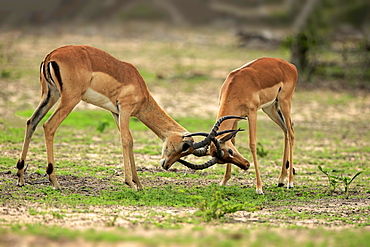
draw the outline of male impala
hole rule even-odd
[[[256,140],[257,110],[262,109],[283,131],[285,136],[284,143],[284,151],[282,168],[280,176],[278,180],[278,186],[284,186],[284,181],[287,175],[287,169],[289,166],[289,175],[287,187],[293,189],[293,155],[294,133],[292,123],[290,116],[292,96],[295,89],[298,77],[298,73],[295,66],[281,59],[264,57],[253,61],[239,68],[234,70],[229,74],[221,88],[220,93],[218,118],[229,115],[233,115],[243,117],[247,117],[249,122],[249,146],[252,154],[256,176],[256,192],[263,195],[262,184],[258,167],[256,148]],[[219,140],[224,156],[218,159],[218,163],[233,163],[241,167],[249,166],[249,162],[242,157],[238,152],[235,152],[235,137],[230,141],[224,141],[221,134]],[[237,120],[223,122],[220,126],[219,130],[233,129],[237,129]],[[231,176],[231,165],[227,164],[226,171],[223,179],[220,185],[226,185]],[[195,166],[180,160],[180,162],[193,169],[204,169],[211,165]],[[210,155],[217,156],[217,152],[214,149],[216,145],[211,145]]]
[[[132,189],[142,189],[136,170],[133,151],[133,140],[129,128],[129,120],[131,116],[135,116],[146,125],[164,142],[162,152],[162,166],[169,167],[181,157],[191,153],[197,153],[198,144],[193,142],[193,137],[183,137],[189,132],[167,115],[152,97],[142,77],[133,65],[118,60],[102,50],[88,46],[65,46],[56,49],[46,56],[40,67],[40,81],[42,89],[41,101],[31,117],[27,122],[25,136],[21,156],[17,163],[18,186],[23,186],[25,182],[24,175],[26,168],[25,161],[32,135],[40,121],[60,98],[60,103],[49,119],[45,122],[44,127],[48,165],[46,170],[49,180],[55,189],[61,188],[55,174],[53,144],[55,132],[61,123],[81,100],[101,107],[111,112],[120,131],[123,151],[125,181]],[[236,135],[235,130],[228,135]],[[224,131],[217,134],[224,134]],[[248,167],[241,167],[248,170]],[[218,125],[223,121],[218,121]]]

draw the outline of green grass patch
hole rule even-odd
[[[23,141],[24,133],[24,128],[21,128],[7,127],[6,130],[1,130],[0,133],[0,142],[3,143],[19,143]]]
[[[117,128],[112,116],[108,111],[100,110],[81,110],[77,111],[72,111],[64,121],[62,122],[61,126],[65,125],[66,126],[72,127],[77,129],[94,128],[99,132],[104,132],[104,129],[115,129]],[[199,131],[201,130],[205,131],[209,131],[212,127],[215,121],[216,120],[210,119],[206,119],[190,117],[182,118],[175,118],[174,120],[191,131]],[[133,130],[139,131],[150,130],[136,118],[130,118],[130,129]],[[24,129],[18,128],[9,128],[10,133],[2,135],[4,139],[5,137],[10,140],[19,135],[19,132],[24,132]],[[33,110],[18,111],[16,114],[20,116],[29,118],[32,114]],[[52,112],[51,110],[44,118],[39,125],[40,126],[51,116]],[[105,123],[109,123],[104,128],[100,125]],[[7,135],[13,133],[14,131],[14,135]],[[103,130],[103,131],[98,130],[103,128]]]
[[[145,206],[160,206],[183,207],[198,207],[201,202],[209,202],[209,206],[212,201],[214,201],[215,193],[219,193],[219,198],[229,205],[239,205],[239,210],[247,210],[275,206],[287,206],[306,202],[318,199],[329,198],[328,194],[316,188],[311,188],[305,187],[292,190],[270,186],[265,186],[266,193],[262,196],[256,195],[254,187],[246,188],[234,185],[226,186],[221,186],[214,184],[199,186],[186,187],[177,185],[166,185],[159,187],[147,187],[141,191],[134,191],[120,181],[116,182],[104,189],[97,190],[97,188],[82,186],[76,190],[68,187],[61,190],[54,190],[47,183],[43,186],[28,186],[19,189],[13,193],[12,199],[20,202],[25,199],[30,202],[34,202],[61,207],[67,205],[74,207],[84,205],[97,205],[101,206],[108,205],[117,205],[128,206],[132,205]],[[5,202],[9,198],[4,198],[0,200]],[[86,197],[86,192],[91,192]]]

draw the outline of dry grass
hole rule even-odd
[[[155,31],[120,30],[115,34],[101,36],[96,29],[85,30],[85,34],[62,34],[43,32],[39,35],[10,32],[0,35],[1,69],[11,72],[9,78],[0,78],[0,132],[4,133],[8,126],[24,128],[25,119],[13,114],[24,109],[33,109],[38,103],[40,91],[38,81],[38,66],[44,55],[57,47],[68,44],[87,44],[98,47],[123,60],[133,63],[144,76],[152,93],[159,103],[172,116],[178,118],[187,116],[213,119],[217,113],[218,90],[228,72],[260,56],[279,56],[287,59],[287,51],[254,51],[238,48],[233,33],[225,31],[212,32],[208,30],[172,30],[168,32],[159,27]],[[319,226],[338,229],[368,224],[369,217],[355,218],[358,211],[368,211],[368,173],[363,173],[359,179],[359,185],[351,191],[355,197],[349,200],[338,197],[312,201],[301,205],[267,207],[255,212],[238,212],[232,215],[229,223],[200,224],[194,226],[194,222],[179,222],[181,231],[161,229],[168,224],[173,229],[177,218],[181,219],[194,212],[195,208],[124,206],[119,205],[72,208],[67,206],[58,208],[45,205],[5,202],[0,207],[1,220],[5,224],[37,224],[75,229],[98,229],[104,231],[123,228],[130,234],[144,237],[182,234],[196,236],[200,234],[215,235],[222,229],[232,230],[233,234],[239,230],[252,229],[251,242],[266,229],[265,225],[276,227],[278,234],[293,226],[301,226],[315,229]],[[317,172],[316,166],[320,164],[332,168],[339,167],[349,173],[365,169],[370,158],[369,153],[363,152],[370,144],[370,130],[367,121],[370,114],[370,96],[363,92],[333,92],[321,88],[307,91],[298,86],[294,98],[292,114],[296,129],[296,166],[298,173],[295,183],[301,187],[314,185],[317,190],[327,190],[326,178]],[[116,165],[121,158],[119,140],[108,140],[104,137],[94,137],[94,144],[69,143],[60,141],[56,145],[60,151],[56,151],[60,163],[75,162],[85,158],[94,167],[106,165],[118,170],[117,176],[109,178],[116,183],[122,181],[121,167]],[[266,185],[270,186],[276,182],[282,147],[282,132],[262,112],[259,116],[259,138],[271,155],[265,159],[261,159],[263,178]],[[159,187],[167,184],[180,185],[201,184],[205,186],[220,180],[222,175],[216,170],[216,179],[186,179],[159,177],[142,178],[144,186]],[[34,134],[38,142],[33,142],[30,159],[39,170],[45,159],[42,132]],[[140,169],[147,169],[155,175],[159,170],[155,167],[160,157],[156,154],[152,155],[137,153],[135,157]],[[254,172],[242,173],[235,168],[231,185],[244,186],[248,189],[253,189]],[[1,155],[5,158],[17,160],[22,143],[0,143]],[[31,236],[22,239],[12,234],[2,238],[6,243],[23,244],[56,243],[47,239],[37,240]],[[83,184],[93,189],[92,194],[103,188],[109,187],[108,183],[94,178]],[[83,178],[71,176],[61,176],[62,181],[73,184],[68,188],[77,190]],[[238,136],[238,147],[249,158],[246,132]],[[145,135],[152,144],[160,143],[153,134],[145,131],[133,135],[138,139]],[[14,174],[5,174],[9,169],[2,167],[2,183],[15,180]],[[76,139],[84,139],[86,135],[83,130],[71,131]],[[8,195],[20,189],[11,184],[8,192],[2,191]],[[81,103],[76,110],[91,109],[89,105]],[[66,240],[64,247],[75,245],[75,241]],[[107,136],[117,134],[116,130],[111,129],[106,132]],[[306,232],[300,236],[309,241],[310,233]],[[79,239],[77,243],[87,245],[92,243]],[[200,233],[194,232],[193,227],[203,228]],[[347,217],[353,217],[352,221],[341,221]],[[140,149],[144,144],[139,142],[136,147]],[[138,241],[138,246],[147,246]],[[295,236],[292,230],[289,235]]]

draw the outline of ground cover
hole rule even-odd
[[[52,189],[44,175],[46,158],[42,127],[38,128],[34,135],[28,157],[29,167],[26,186],[21,188],[16,187],[15,165],[21,149],[25,123],[39,100],[38,67],[43,56],[57,46],[72,43],[87,43],[101,48],[137,66],[146,80],[153,95],[170,115],[190,131],[207,131],[213,124],[217,109],[218,89],[229,71],[259,56],[269,55],[287,58],[287,51],[246,51],[224,40],[231,35],[226,32],[222,37],[209,33],[186,32],[180,33],[175,32],[164,38],[132,36],[124,39],[70,35],[60,36],[44,35],[40,36],[6,33],[1,36],[0,121],[0,237],[2,246],[19,245],[56,245],[73,246],[77,243],[88,246],[130,244],[134,246],[172,245],[183,246],[195,245],[234,246],[240,245],[261,246],[295,246],[300,243],[309,246],[364,246],[369,241],[370,185],[370,169],[368,163],[370,156],[370,129],[368,125],[370,110],[370,98],[366,92],[356,91],[335,92],[324,88],[312,89],[299,85],[294,97],[292,117],[295,125],[296,141],[294,159],[297,172],[294,191],[276,187],[280,166],[283,144],[283,132],[261,112],[258,124],[258,140],[261,153],[260,160],[265,196],[255,195],[253,168],[245,172],[233,166],[232,179],[228,186],[219,186],[225,167],[220,164],[207,170],[195,172],[177,164],[168,172],[160,168],[161,141],[141,123],[133,119],[130,124],[134,138],[135,155],[139,176],[144,186],[144,191],[134,192],[123,183],[122,157],[118,133],[110,114],[81,103],[58,130],[55,140],[57,174],[63,189],[57,192]],[[326,175],[319,170],[318,165],[335,176],[353,177],[357,172],[363,172],[350,184],[348,199],[341,183],[332,191]],[[251,159],[248,147],[248,134],[242,131],[237,138],[238,149],[246,158]],[[205,159],[189,157],[192,162],[201,162]],[[241,122],[239,127],[248,128],[247,122]],[[219,220],[214,215],[224,215]]]

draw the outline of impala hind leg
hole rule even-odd
[[[271,120],[277,124],[282,130],[284,133],[284,147],[282,165],[281,172],[278,181],[278,186],[280,187],[284,186],[284,181],[287,175],[287,169],[289,166],[289,160],[288,162],[289,156],[288,133],[284,118],[278,105],[278,101],[267,107],[263,108],[263,111],[269,116]]]
[[[25,165],[26,158],[28,151],[30,142],[33,134],[38,124],[57,101],[59,98],[59,94],[55,91],[50,88],[45,92],[43,92],[41,100],[39,104],[32,115],[27,121],[26,125],[26,129],[24,139],[22,150],[20,158],[17,163],[16,167],[18,168],[17,174],[18,178],[17,185],[20,186],[25,186],[25,179],[24,175],[28,165]]]
[[[43,125],[46,143],[47,156],[48,164],[46,172],[48,174],[48,178],[52,185],[54,189],[60,189],[60,186],[57,180],[55,171],[54,154],[53,145],[54,147],[54,137],[57,129],[65,118],[66,118],[73,109],[79,102],[80,100],[78,97],[71,95],[71,97],[65,98],[62,97],[58,106],[55,111],[50,117]]]
[[[286,136],[285,137],[286,141],[285,142],[285,148],[287,153],[289,154],[287,158],[286,169],[287,169],[289,165],[289,172],[287,188],[291,189],[294,187],[293,183],[294,177],[293,156],[294,137],[294,133],[293,126],[290,115],[291,109],[291,99],[289,100],[280,100],[279,103],[281,109],[281,113],[283,117],[286,124],[287,132]]]

